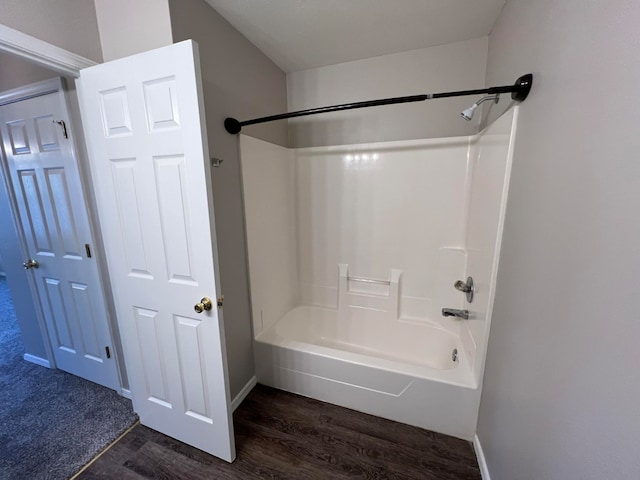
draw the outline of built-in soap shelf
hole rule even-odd
[[[399,317],[399,303],[400,281],[402,274],[402,270],[396,269],[391,269],[389,279],[379,279],[350,275],[348,264],[339,264],[338,308],[340,316],[349,314],[351,308],[366,309],[381,312],[385,317],[396,321]]]

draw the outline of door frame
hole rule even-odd
[[[97,64],[96,62],[0,23],[0,51],[7,53],[62,75],[78,78],[80,69]],[[35,308],[47,358],[38,363],[51,368],[56,368],[55,362],[44,320],[43,314],[40,308],[39,301]],[[20,248],[25,256],[25,242],[19,227],[16,223],[16,216],[17,208],[7,177],[5,181],[8,196]],[[3,97],[6,104],[13,97],[16,102],[18,97],[25,98],[35,95],[38,88],[34,84],[22,90],[24,95],[13,94],[14,90],[7,91]],[[118,368],[120,372],[121,383],[126,383],[125,371],[122,364],[118,360]],[[27,278],[33,296],[35,289],[32,278]],[[81,180],[86,189],[85,178],[81,174]],[[90,215],[92,221],[95,215],[90,207]],[[122,392],[125,397],[128,391],[123,388]],[[1,165],[5,178],[7,173]],[[112,303],[110,295],[107,303]],[[46,94],[40,90],[39,95]],[[68,103],[66,97],[65,100],[68,109]],[[78,145],[74,145],[76,152]],[[102,268],[99,268],[103,277]],[[57,91],[52,89],[50,93]],[[119,343],[119,333],[117,337]]]
[[[78,78],[81,69],[98,64],[96,62],[22,32],[14,29],[0,23],[0,51],[8,53],[43,67],[54,71],[62,75]]]
[[[97,62],[0,23],[0,51],[7,53],[62,75],[76,78],[80,77],[80,69],[99,64]],[[108,276],[104,264],[100,261],[98,265],[103,286],[105,287],[105,298],[110,319],[109,326],[114,342],[114,347],[121,384],[121,395],[131,399],[123,356],[120,351],[121,347],[120,332],[114,324],[115,314]],[[102,240],[95,223],[96,217],[95,201],[91,196],[89,204],[89,215],[96,242],[95,249],[99,251],[100,257],[104,258],[102,247]],[[43,337],[44,346],[51,367],[56,368],[42,312],[38,312],[38,320]],[[88,194],[86,171],[79,165],[83,186]],[[10,191],[8,191],[13,212],[15,224],[16,207]],[[24,241],[18,228],[17,230],[22,249],[24,253]],[[84,142],[82,133],[82,139],[76,138],[75,149],[78,154],[78,141]],[[65,101],[69,109],[68,100],[65,96]],[[34,291],[34,284],[30,290]]]
[[[70,123],[73,160],[76,164],[83,193],[98,273],[100,285],[97,287],[102,290],[107,316],[107,325],[111,338],[111,345],[119,381],[118,392],[130,399],[130,391],[125,387],[127,380],[119,331],[115,321],[115,310],[105,262],[102,241],[98,226],[95,200],[89,188],[87,167],[81,161],[84,143],[84,139],[81,125]],[[73,118],[69,97],[69,89],[63,77],[55,77],[50,79],[9,90],[0,93],[0,106],[14,103],[46,95],[57,94],[62,96],[61,100],[71,123],[80,118]],[[28,274],[27,279],[37,316],[38,325],[47,356],[48,368],[57,368],[49,333],[42,308],[42,301],[32,276]],[[0,167],[8,197],[16,233],[23,259],[29,256],[26,240],[18,218],[19,212],[10,179],[8,164],[0,160]]]

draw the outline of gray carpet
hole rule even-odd
[[[52,370],[24,361],[22,357],[24,351],[5,278],[0,276],[0,479],[56,480],[69,478],[138,419],[132,411],[131,402],[111,390],[58,370]]]

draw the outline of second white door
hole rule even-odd
[[[120,383],[108,318],[96,260],[92,253],[94,244],[79,171],[76,160],[71,128],[61,83],[57,80],[48,83],[58,87],[58,91],[0,106],[0,135],[3,141],[12,193],[18,208],[17,214],[28,253],[28,259],[3,259],[18,262],[33,260],[28,274],[33,275],[45,320],[55,362],[58,368],[116,390],[120,390]]]

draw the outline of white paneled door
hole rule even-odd
[[[60,91],[0,106],[0,134],[3,141],[12,193],[18,208],[18,215],[29,258],[24,260],[35,280],[57,368],[120,391],[120,384],[102,288],[96,260],[91,253],[93,242],[80,176],[74,153],[64,94]]]
[[[82,70],[79,82],[82,114],[89,145],[92,179],[97,198],[100,220],[134,406],[143,424],[228,461],[235,458],[222,314],[216,303],[218,292],[215,260],[215,239],[208,150],[196,44],[189,40],[177,44]],[[205,298],[211,299],[212,307],[197,313],[193,306],[206,307]]]

